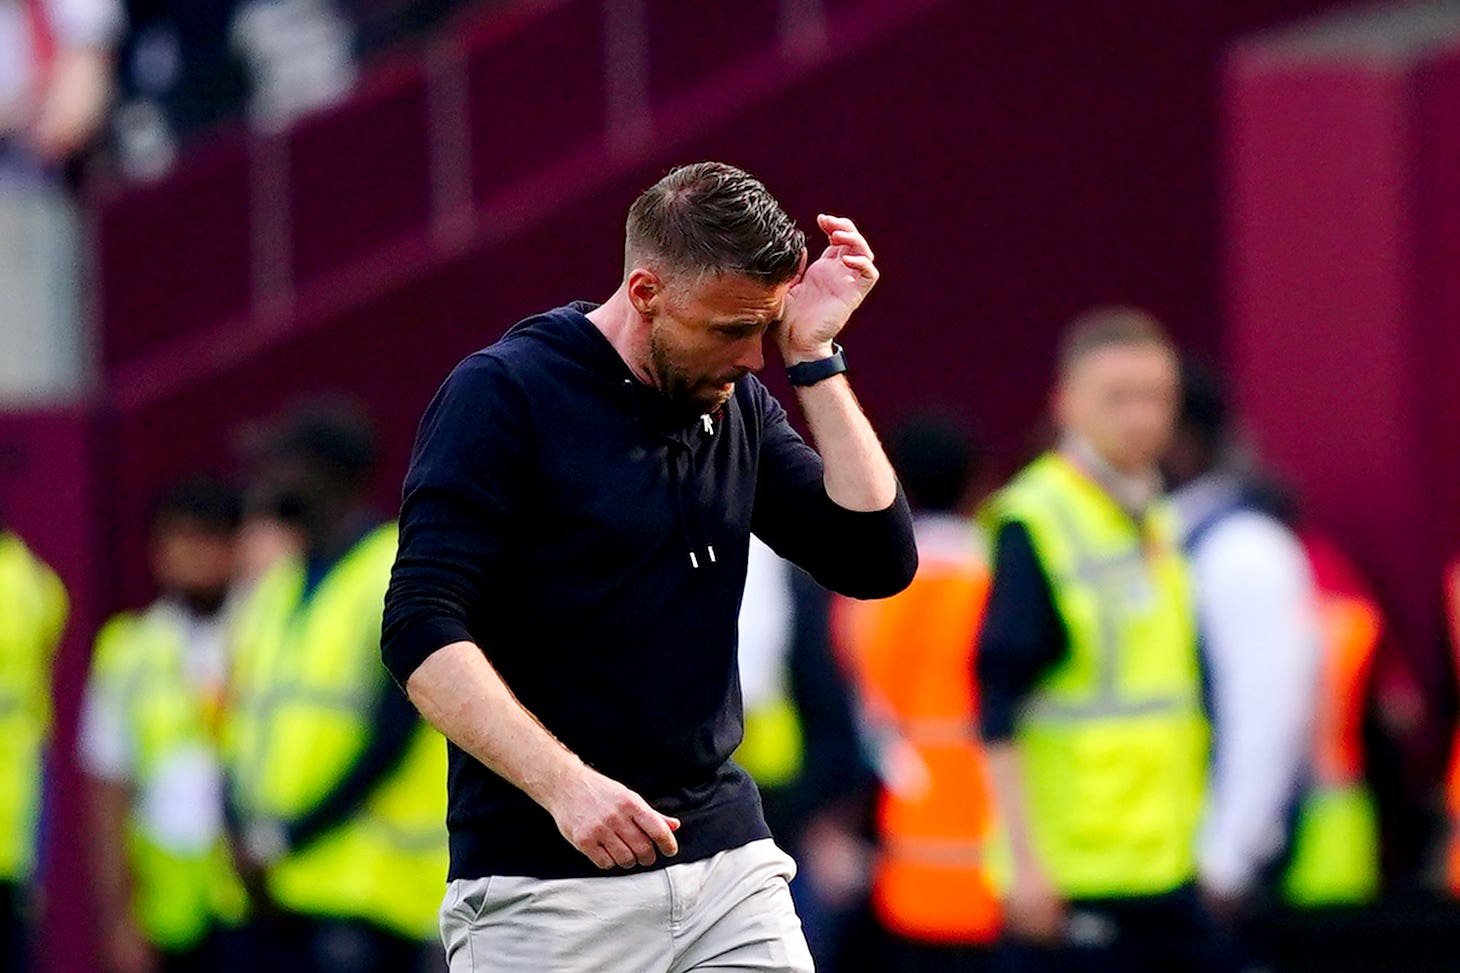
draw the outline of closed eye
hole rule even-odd
[[[757,335],[774,326],[775,322],[752,322],[739,322],[717,325],[714,330],[718,333],[724,335],[729,338],[736,339],[746,338]]]

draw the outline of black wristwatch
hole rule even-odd
[[[826,358],[797,364],[787,368],[787,375],[791,385],[802,387],[813,385],[833,376],[848,371],[843,347],[834,341],[832,345],[833,354]]]

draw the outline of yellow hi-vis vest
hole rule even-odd
[[[34,867],[36,828],[40,802],[42,750],[49,733],[51,710],[51,667],[69,609],[66,593],[58,577],[13,534],[0,532],[0,881],[15,882],[28,879]]]
[[[233,798],[245,821],[288,822],[314,808],[350,767],[368,738],[368,722],[382,693],[399,691],[389,680],[379,655],[383,600],[396,550],[396,526],[386,525],[368,535],[339,562],[306,599],[304,564],[293,558],[270,569],[241,609],[234,639],[234,672],[224,752]],[[434,938],[447,867],[445,740],[422,721],[399,765],[376,787],[356,816],[287,855],[268,869],[269,896],[282,908],[305,915],[363,919],[408,938]]]
[[[788,786],[798,779],[803,769],[804,739],[799,712],[793,700],[783,691],[762,705],[744,713],[744,736],[734,755],[734,760],[747,771],[759,786],[769,788]]]
[[[140,615],[121,614],[108,622],[98,634],[90,677],[94,691],[117,700],[125,717],[124,729],[135,757],[132,782],[135,793],[127,834],[127,849],[132,881],[132,909],[147,940],[163,950],[182,951],[197,945],[216,921],[235,922],[243,917],[246,902],[223,835],[215,733],[219,702],[193,686],[186,673],[186,630],[164,605]],[[212,802],[212,806],[171,811],[161,803],[181,799]],[[188,820],[169,824],[172,817]]]
[[[1050,453],[1031,464],[996,499],[993,513],[998,523],[1020,522],[1027,530],[1069,637],[1068,656],[1040,681],[1018,717],[1015,739],[1020,755],[1032,843],[1053,884],[1066,897],[1138,896],[1166,892],[1192,880],[1195,872],[1195,844],[1204,795],[1208,731],[1202,708],[1194,613],[1187,572],[1170,509],[1158,503],[1139,525],[1094,482],[1064,458]]]

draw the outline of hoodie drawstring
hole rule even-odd
[[[692,570],[698,570],[702,563],[699,551],[703,550],[707,564],[718,563],[714,547],[709,541],[703,522],[701,507],[692,492],[696,483],[693,446],[681,439],[670,437],[674,458],[670,476],[675,481],[671,485],[671,493],[682,535],[689,547],[688,555]],[[709,415],[703,415],[700,420],[704,433],[714,436],[713,418]]]

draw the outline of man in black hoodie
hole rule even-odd
[[[879,276],[868,243],[850,220],[824,215],[817,219],[829,245],[808,265],[804,236],[757,179],[726,164],[704,163],[676,169],[636,200],[628,214],[624,283],[603,305],[578,303],[529,318],[457,367],[425,413],[405,485],[400,548],[385,606],[384,661],[426,718],[450,739],[451,870],[441,921],[453,972],[614,970],[671,973],[696,969],[810,971],[811,963],[786,887],[795,866],[770,841],[753,781],[730,760],[743,731],[736,659],[736,623],[751,532],[835,591],[862,598],[886,597],[907,586],[917,566],[910,515],[889,462],[847,383],[838,335]],[[777,343],[817,449],[806,445],[758,379],[766,333]]]

